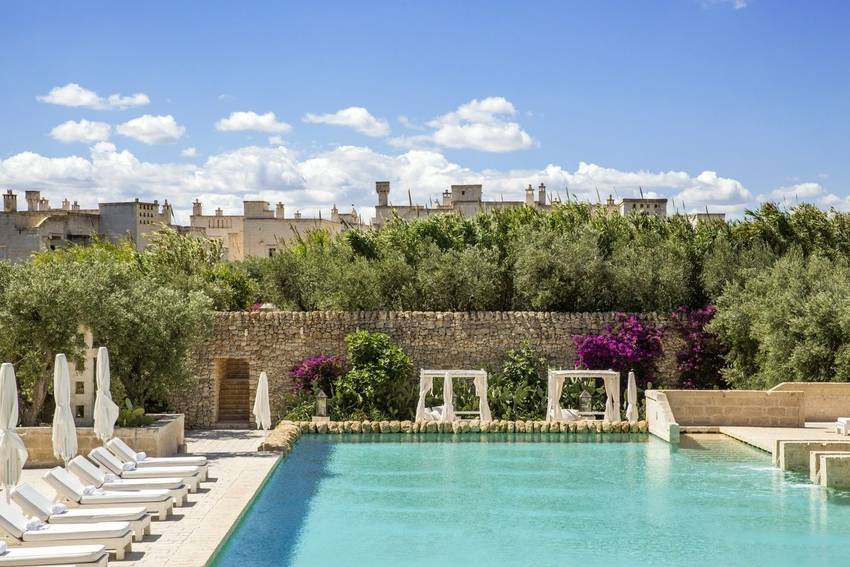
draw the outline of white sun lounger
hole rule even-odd
[[[90,486],[84,486],[77,477],[60,467],[56,467],[44,474],[45,481],[53,487],[61,498],[71,506],[108,508],[134,506],[144,506],[148,512],[157,515],[158,519],[165,520],[173,508],[173,499],[168,490],[108,491],[103,491]]]
[[[102,466],[111,473],[123,479],[177,477],[181,478],[189,487],[190,492],[196,492],[199,486],[201,473],[199,468],[195,466],[169,467],[154,467],[136,468],[134,463],[124,463],[104,447],[99,447],[92,450],[88,455],[92,460]]]
[[[843,435],[850,435],[850,417],[839,417],[835,424],[836,433]]]
[[[113,438],[106,443],[106,447],[117,457],[124,462],[132,462],[136,464],[137,468],[171,466],[198,466],[201,470],[202,475],[201,482],[205,481],[207,477],[207,473],[208,463],[206,457],[200,456],[149,457],[144,453],[140,453],[135,451],[121,439],[117,438]]]
[[[78,455],[69,461],[67,469],[79,478],[85,485],[92,485],[100,489],[110,491],[132,491],[150,489],[164,489],[169,491],[175,502],[175,507],[181,507],[186,501],[189,488],[184,482],[182,478],[175,477],[169,478],[137,479],[122,479],[111,473],[106,473],[86,458]]]
[[[11,493],[11,499],[28,515],[39,519],[50,524],[83,523],[114,522],[128,522],[134,534],[134,541],[141,541],[146,533],[150,533],[150,525],[151,519],[145,507],[105,508],[69,508],[63,504],[55,504],[38,492],[30,485],[21,482]]]
[[[45,566],[66,567],[106,567],[108,554],[106,548],[102,545],[65,545],[61,546],[41,547],[8,547],[0,553],[0,567],[41,567]]]
[[[21,511],[9,504],[0,503],[0,530],[8,534],[7,542],[11,545],[19,545],[24,547],[65,545],[92,544],[102,545],[120,561],[124,558],[125,551],[131,551],[133,531],[127,522],[105,522],[82,524],[46,524],[42,522],[38,527],[32,526],[33,520],[28,521]]]

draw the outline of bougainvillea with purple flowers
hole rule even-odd
[[[684,346],[676,354],[677,368],[680,375],[680,388],[704,389],[725,388],[726,384],[719,370],[723,367],[725,350],[717,335],[706,331],[705,327],[714,317],[717,308],[713,305],[708,305],[702,308],[696,309],[682,306],[672,313],[671,328],[679,333],[684,341]]]
[[[342,357],[327,355],[319,355],[303,359],[300,363],[293,367],[290,374],[299,392],[313,394],[317,388],[323,390],[328,397],[333,397],[335,383],[339,377],[347,371],[345,361]]]
[[[635,314],[618,313],[616,323],[608,327],[605,333],[597,335],[585,335],[572,337],[577,351],[575,363],[578,368],[597,369],[610,369],[622,372],[635,371],[638,384],[642,388],[654,378],[656,362],[662,351],[662,329],[650,322],[645,321]]]

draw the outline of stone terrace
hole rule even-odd
[[[110,560],[110,565],[157,567],[161,566],[180,567],[197,567],[206,563],[237,520],[241,513],[276,463],[278,455],[273,453],[258,453],[257,449],[265,437],[265,432],[249,430],[209,430],[188,432],[185,437],[189,453],[206,455],[210,463],[210,482],[202,483],[199,493],[189,495],[188,506],[174,509],[174,515],[166,521],[154,521],[151,525],[151,534],[146,536],[144,541],[133,544],[133,553],[127,554],[125,562]],[[52,499],[56,493],[41,479],[46,469],[25,469],[21,480],[34,486]]]

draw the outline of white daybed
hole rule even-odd
[[[563,410],[560,406],[560,401],[565,381],[569,378],[572,382],[588,379],[601,379],[604,383],[607,398],[603,420],[609,422],[620,421],[620,372],[609,370],[553,370],[548,370],[546,421],[570,421],[586,416],[574,410]]]
[[[478,416],[481,421],[491,421],[492,419],[487,397],[488,385],[488,376],[485,370],[444,370],[422,369],[420,372],[419,397],[417,405],[416,421],[433,421],[446,422],[455,421],[461,415]],[[479,411],[459,412],[454,410],[453,401],[453,379],[472,379],[479,402]],[[432,391],[434,378],[443,378],[443,405],[432,408],[425,407],[427,394]]]

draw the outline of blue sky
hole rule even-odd
[[[6,2],[0,3],[0,132],[0,187],[43,189],[54,202],[66,196],[92,206],[97,200],[169,198],[182,216],[197,196],[208,206],[237,211],[241,198],[263,198],[309,212],[336,204],[366,209],[375,202],[374,180],[391,179],[394,202],[405,202],[408,187],[419,202],[455,183],[482,182],[489,198],[521,198],[524,185],[541,182],[595,201],[597,192],[630,195],[640,186],[696,210],[706,207],[735,214],[764,199],[850,208],[850,107],[850,3],[838,1],[723,0],[495,2],[148,2],[139,7],[106,2],[68,3]]]

